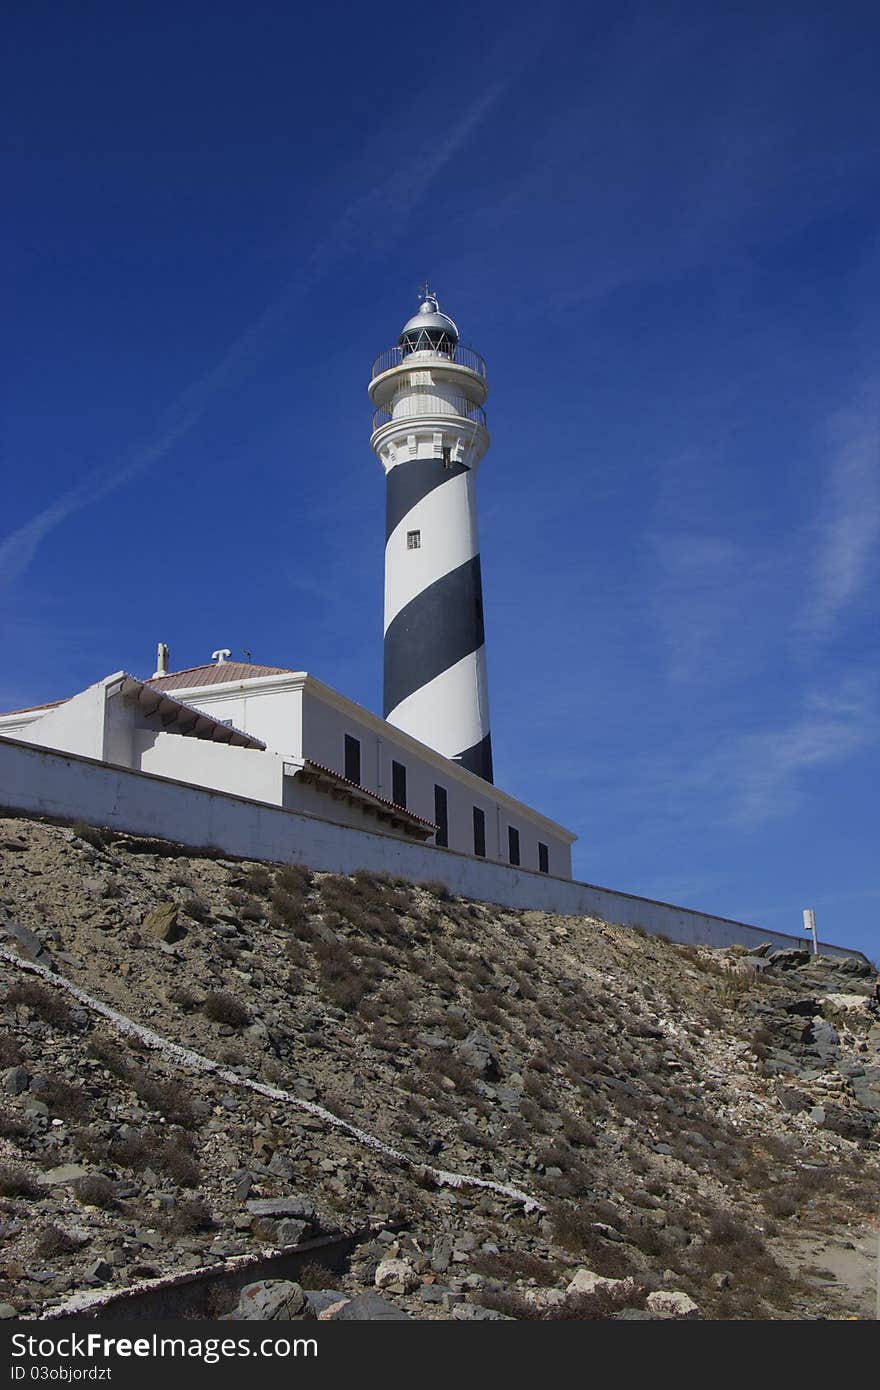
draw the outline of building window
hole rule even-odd
[[[406,808],[407,804],[406,771],[406,767],[396,761],[392,761],[392,799],[394,803],[402,808]]]
[[[443,446],[441,452],[442,461],[445,468],[450,468],[452,464],[451,453],[451,446]]]
[[[545,843],[538,842],[538,859],[539,871],[546,874],[549,873],[549,848]]]
[[[518,829],[509,825],[508,831],[509,861],[511,865],[519,866],[520,862],[520,838]]]
[[[420,530],[407,531],[407,550],[413,550],[421,548],[421,535]]]
[[[360,784],[361,778],[361,745],[358,739],[346,734],[344,738],[344,775],[348,781]]]
[[[473,811],[474,849],[475,856],[486,857],[485,813],[478,807],[474,806]]]
[[[436,846],[448,847],[448,811],[447,792],[445,788],[439,785],[434,786],[434,818],[437,828],[435,839]]]

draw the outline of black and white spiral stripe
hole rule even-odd
[[[384,718],[491,783],[492,771],[480,560],[476,515],[475,472],[459,462],[448,464],[439,458],[417,458],[395,465],[387,474],[384,671]],[[408,535],[419,532],[418,549],[408,546]]]

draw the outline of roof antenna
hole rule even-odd
[[[252,652],[248,649],[244,648],[243,652],[248,664],[252,664]]]
[[[225,664],[226,660],[231,654],[231,649],[219,649],[212,652],[212,658],[218,665]]]

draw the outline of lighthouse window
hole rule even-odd
[[[395,804],[403,808],[407,807],[406,767],[396,761],[392,761],[392,799]]]
[[[443,446],[441,452],[442,461],[445,468],[450,468],[452,463],[451,454],[451,446]]]
[[[347,780],[359,784],[361,779],[361,749],[359,740],[347,734],[344,739],[344,775]]]
[[[407,531],[407,550],[413,550],[421,547],[421,535],[420,530]]]
[[[538,842],[538,851],[539,871],[542,873],[549,873],[549,848],[545,843]]]
[[[512,826],[508,826],[509,855],[509,861],[511,865],[519,866],[520,862],[520,842],[519,831]]]
[[[473,810],[474,850],[475,855],[482,857],[486,857],[485,815],[482,809],[475,806]]]

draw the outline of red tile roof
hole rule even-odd
[[[293,673],[289,668],[259,665],[243,662],[228,661],[220,664],[212,663],[182,670],[161,677],[149,678],[148,683],[159,689],[168,690],[198,688],[229,682],[236,682],[258,677]]]
[[[410,824],[415,823],[427,833],[434,833],[438,828],[436,824],[362,786],[346,778],[338,772],[309,758],[304,758],[301,775],[307,778],[316,774],[319,779],[332,783],[333,786],[348,790],[353,797],[369,804],[381,806],[384,811]]]
[[[26,713],[37,712],[57,707],[67,702],[70,697],[65,697],[64,699],[48,702],[41,704],[9,711],[2,711],[4,717],[8,715],[17,715]]]

